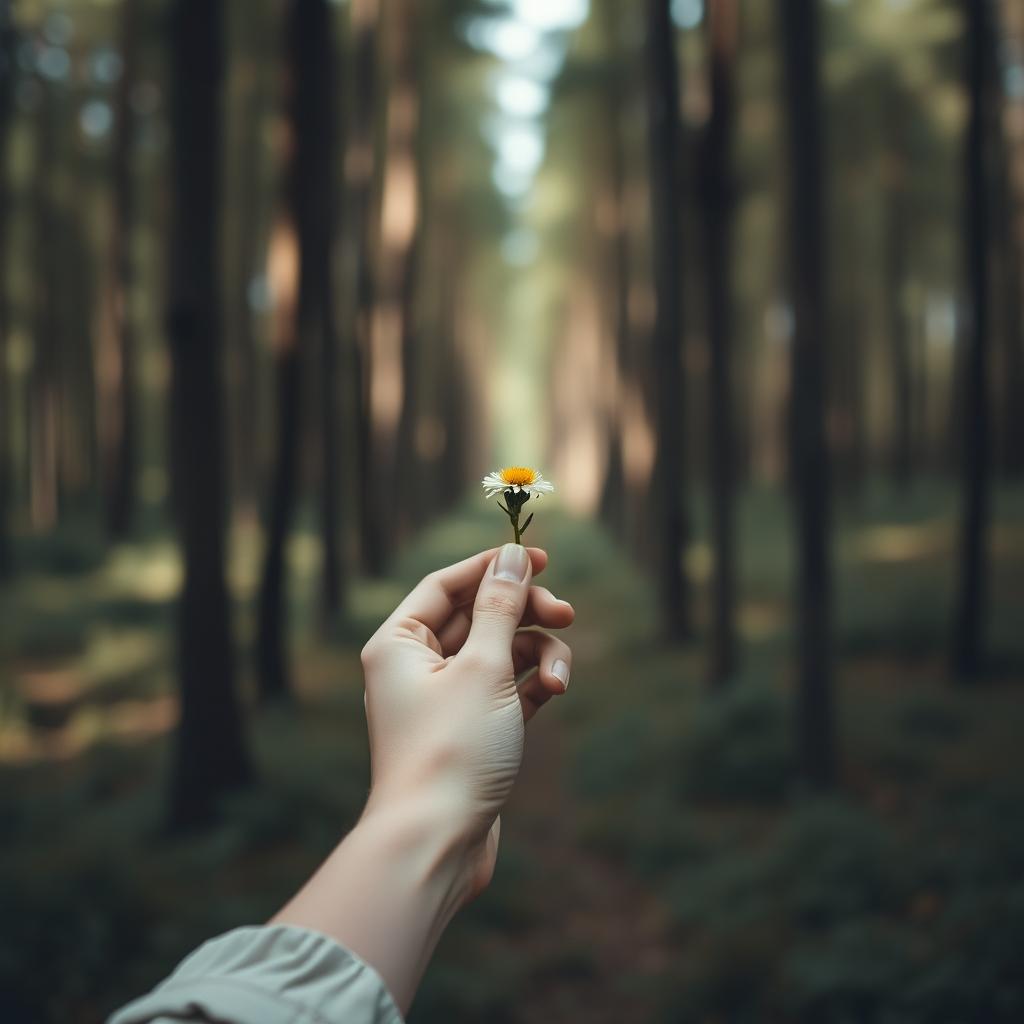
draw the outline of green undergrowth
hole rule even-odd
[[[552,555],[541,582],[577,606],[577,622],[565,633],[575,652],[570,692],[542,712],[546,742],[526,755],[543,757],[547,794],[517,793],[505,821],[496,881],[445,934],[410,1021],[584,1019],[603,993],[636,1008],[627,1019],[676,1021],[889,1022],[1015,1021],[1023,1018],[1024,747],[1024,633],[1024,501],[1018,493],[998,493],[989,637],[995,656],[990,673],[973,687],[955,687],[945,669],[955,505],[949,493],[923,485],[903,496],[881,487],[837,511],[836,688],[841,785],[835,794],[812,794],[803,786],[794,759],[788,513],[779,495],[752,492],[739,507],[741,671],[730,684],[709,695],[702,638],[707,622],[707,578],[698,570],[693,588],[696,642],[678,649],[663,644],[652,588],[629,556],[600,529],[544,506],[527,538]],[[96,732],[81,748],[41,762],[0,767],[0,1021],[92,1021],[157,981],[198,941],[234,926],[266,920],[356,818],[369,784],[358,649],[409,586],[429,570],[506,540],[503,518],[473,502],[429,527],[381,579],[354,585],[348,620],[324,640],[311,617],[316,572],[308,535],[297,537],[292,590],[298,708],[247,712],[259,784],[227,800],[221,825],[202,835],[169,838],[162,830],[170,752],[167,737]],[[87,533],[23,552],[20,576],[0,593],[0,730],[24,727],[24,680],[39,672],[70,673],[76,689],[74,713],[92,720],[170,692],[172,663],[169,543],[158,537],[99,559]],[[661,950],[653,968],[635,959],[626,940],[633,903],[637,914],[658,914]],[[240,680],[250,690],[251,582],[236,593]],[[572,923],[592,904],[619,915],[595,930]],[[706,523],[694,516],[693,565],[705,564]]]

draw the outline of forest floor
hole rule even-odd
[[[706,696],[702,644],[675,651],[658,642],[652,589],[628,558],[597,527],[545,510],[530,532],[552,557],[542,582],[577,607],[571,687],[530,724],[524,770],[506,814],[496,881],[447,933],[410,1017],[411,1021],[1018,1020],[1024,1018],[1024,574],[1024,492],[999,493],[988,628],[993,667],[974,687],[955,687],[945,672],[954,511],[950,494],[924,486],[899,498],[883,492],[842,513],[837,531],[837,705],[843,786],[828,798],[801,793],[790,751],[789,516],[779,497],[754,493],[740,507],[743,669],[726,694]],[[261,782],[227,804],[224,825],[199,837],[169,839],[161,830],[174,703],[169,624],[178,566],[164,539],[107,553],[73,533],[24,550],[25,570],[0,603],[0,1020],[91,1021],[159,979],[191,947],[213,933],[266,918],[355,819],[368,782],[358,652],[364,637],[423,572],[495,542],[501,523],[487,514],[464,511],[430,528],[383,579],[354,587],[350,624],[328,644],[316,635],[308,602],[316,563],[315,540],[300,532],[292,549],[298,706],[250,713],[249,726]],[[241,650],[250,634],[255,538],[240,530],[232,561]],[[696,580],[698,630],[705,617],[708,556],[699,519],[689,561]]]

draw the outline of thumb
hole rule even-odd
[[[471,629],[463,649],[475,657],[491,662],[510,660],[512,641],[523,617],[532,575],[532,565],[527,551],[522,545],[510,543],[502,547],[486,571],[478,589],[473,609]]]

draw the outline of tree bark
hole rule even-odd
[[[343,207],[334,202],[338,145],[338,109],[335,98],[339,82],[334,35],[328,8],[322,2],[316,15],[322,26],[322,38],[309,44],[315,49],[315,71],[309,71],[308,89],[317,88],[320,94],[312,100],[308,122],[310,192],[319,198],[307,203],[304,211],[310,268],[309,318],[319,341],[320,423],[322,465],[320,503],[323,564],[321,583],[322,622],[327,626],[336,624],[346,607],[347,566],[341,541],[341,446],[339,432],[338,332],[333,300],[334,238],[340,227],[337,219]],[[318,318],[320,322],[314,327],[311,321]]]
[[[679,642],[691,636],[689,589],[683,565],[687,537],[684,429],[685,385],[682,356],[683,342],[681,299],[682,283],[678,140],[680,122],[679,83],[669,0],[647,0],[645,49],[647,70],[647,89],[654,284],[657,308],[653,339],[657,435],[651,503],[656,520],[656,570],[664,635],[670,642]]]
[[[377,295],[376,265],[380,200],[377,121],[380,86],[378,73],[379,21],[378,0],[352,0],[354,95],[352,133],[347,162],[351,190],[352,228],[356,244],[356,288],[352,347],[355,382],[355,470],[359,520],[359,551],[362,568],[372,575],[382,575],[386,559],[385,533],[377,504],[377,475],[380,469],[375,465],[371,397],[373,373],[372,343]]]
[[[734,192],[730,156],[733,127],[733,84],[738,26],[737,0],[710,0],[706,22],[709,34],[711,111],[703,147],[702,176],[704,245],[710,357],[710,386],[709,467],[713,561],[710,658],[709,675],[712,686],[723,686],[736,669],[735,590],[735,533],[734,529],[735,463],[731,369],[732,330],[730,280]]]
[[[796,728],[799,760],[804,778],[813,789],[833,786],[837,774],[832,693],[831,628],[832,594],[830,536],[830,471],[825,428],[826,391],[825,218],[817,0],[793,0],[780,8],[789,159],[788,234],[791,282],[795,319],[792,342],[790,472],[795,502],[797,569],[796,608],[798,647]]]
[[[0,289],[5,289],[0,295],[0,580],[8,577],[14,568],[10,536],[10,508],[12,497],[12,475],[10,441],[11,409],[7,368],[7,342],[9,327],[9,306],[6,292],[7,276],[7,251],[10,202],[7,172],[7,158],[13,100],[16,35],[11,15],[10,0],[0,0]]]
[[[250,781],[252,772],[243,732],[241,710],[235,688],[229,603],[225,577],[225,443],[221,356],[221,300],[219,246],[220,118],[223,55],[222,0],[176,0],[171,10],[170,60],[172,149],[169,335],[171,363],[171,462],[175,510],[184,566],[184,584],[178,608],[178,664],[181,704],[171,791],[170,822],[173,827],[195,826],[212,817],[218,795]]]
[[[989,517],[990,433],[988,395],[989,325],[989,255],[986,213],[986,147],[990,113],[986,84],[986,61],[994,58],[988,4],[964,0],[966,67],[969,112],[965,143],[965,252],[968,310],[962,335],[964,380],[961,461],[963,497],[958,548],[958,576],[953,622],[952,670],[963,681],[977,675],[982,667],[984,651],[983,631],[986,619],[988,567],[986,545]]]
[[[889,95],[884,116],[887,130],[886,151],[882,156],[886,161],[886,196],[883,256],[885,265],[884,284],[892,374],[893,430],[891,441],[891,471],[893,480],[898,487],[906,487],[910,481],[913,465],[913,434],[914,390],[912,344],[904,301],[904,288],[906,281],[907,217],[906,158],[902,148],[907,126],[901,112],[899,96]]]
[[[304,362],[312,340],[318,340],[321,356],[334,339],[327,337],[330,273],[331,233],[330,195],[331,189],[330,153],[333,128],[330,100],[332,27],[327,0],[292,0],[288,12],[288,113],[290,126],[289,161],[286,173],[288,210],[273,244],[272,263],[279,261],[282,269],[271,276],[277,295],[275,354],[278,393],[277,456],[270,506],[258,621],[258,672],[260,697],[273,700],[289,696],[292,690],[287,653],[287,578],[285,552],[297,495]],[[334,400],[332,388],[321,392],[321,400]]]
[[[250,516],[255,514],[263,488],[263,463],[260,444],[263,415],[258,367],[259,355],[252,287],[258,273],[265,270],[258,262],[265,249],[267,228],[263,203],[267,175],[264,167],[263,114],[269,104],[263,71],[256,65],[265,56],[262,48],[241,58],[245,63],[240,73],[236,114],[236,153],[233,170],[227,170],[233,182],[235,206],[231,220],[232,277],[228,319],[229,369],[232,421],[230,452],[233,485],[232,496],[236,506]],[[243,46],[255,47],[251,32],[235,32]],[[252,18],[248,8],[240,12],[236,2],[235,17]]]
[[[122,75],[117,87],[115,132],[113,146],[113,218],[109,251],[110,273],[106,299],[110,306],[106,322],[112,334],[110,349],[113,364],[109,406],[99,411],[107,422],[103,435],[102,464],[107,532],[116,539],[131,533],[135,514],[135,475],[137,430],[135,372],[135,335],[131,304],[134,272],[131,244],[135,215],[135,183],[133,161],[135,135],[131,96],[135,80],[136,23],[139,12],[137,0],[123,0],[121,11],[121,49],[123,60]]]

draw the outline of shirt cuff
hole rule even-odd
[[[403,1024],[402,1017],[377,972],[336,941],[320,933],[291,925],[243,926],[207,942],[183,960],[174,973],[149,994],[116,1011],[107,1024],[155,1024],[159,1021],[214,1021],[225,1024],[363,1024]]]

